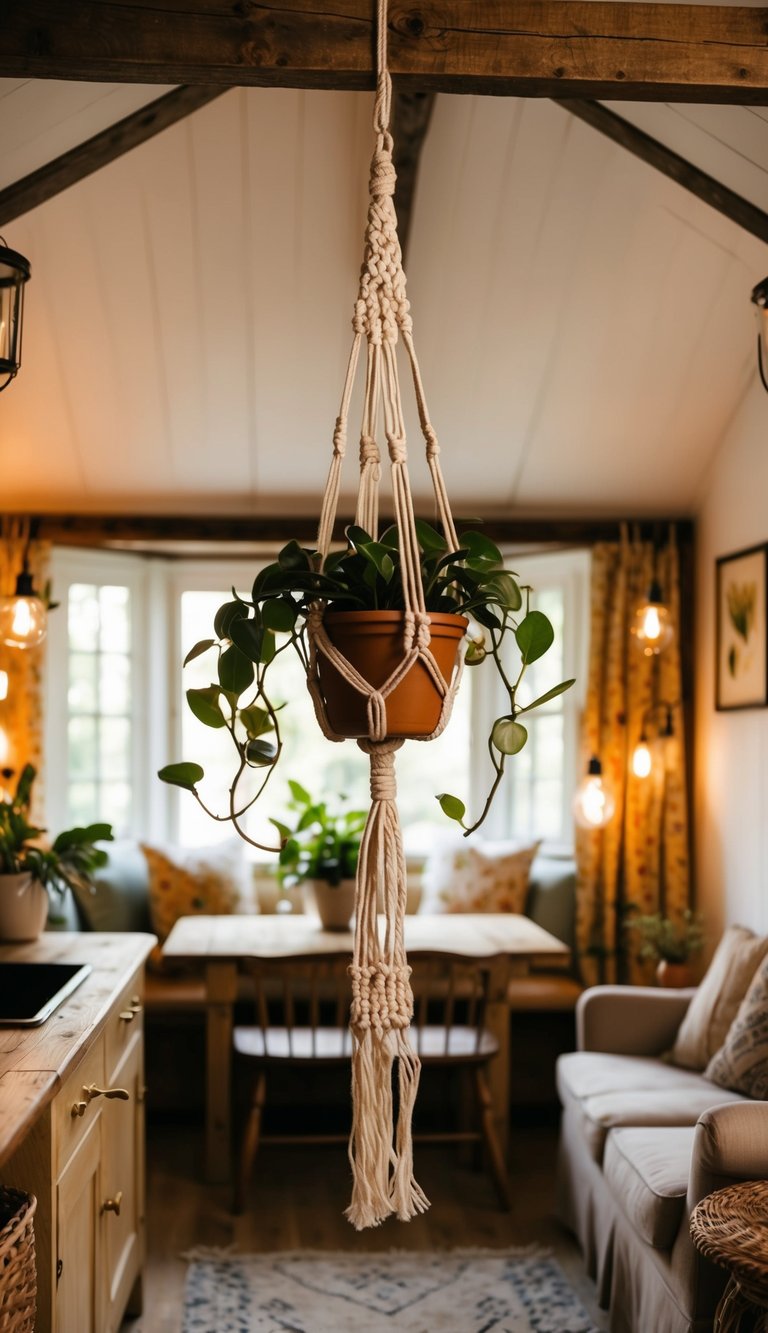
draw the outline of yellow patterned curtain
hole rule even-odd
[[[43,684],[44,653],[46,645],[45,641],[37,648],[21,649],[0,645],[0,669],[8,675],[7,697],[0,701],[0,726],[7,740],[7,758],[3,758],[1,767],[13,770],[13,777],[0,782],[3,787],[12,786],[25,763],[31,762],[40,774],[42,766]],[[13,595],[17,576],[22,567],[29,534],[28,520],[3,516],[0,531],[0,596]],[[32,540],[28,550],[29,567],[37,590],[42,591],[47,580],[50,551],[50,544]],[[36,818],[38,817],[42,793],[42,781],[39,777],[35,791]],[[3,739],[0,735],[0,751],[3,747]]]
[[[690,896],[686,767],[679,636],[680,616],[679,556],[673,537],[666,548],[658,552],[650,542],[630,541],[626,533],[619,544],[599,544],[592,550],[591,619],[588,686],[582,736],[584,769],[591,754],[599,758],[616,800],[616,813],[604,830],[577,830],[577,934],[582,974],[586,984],[620,981],[643,982],[649,980],[648,967],[638,959],[636,942],[625,929],[626,907],[633,903],[643,914],[660,911],[674,917],[689,907]],[[671,645],[656,657],[644,657],[631,642],[630,630],[634,613],[655,577],[660,583],[677,632]],[[631,755],[642,733],[644,717],[654,708],[646,728],[654,756],[652,775],[642,780],[630,770]],[[662,701],[673,705],[674,738],[657,740],[666,719]]]

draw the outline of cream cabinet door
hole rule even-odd
[[[62,1172],[56,1187],[56,1263],[57,1280],[55,1305],[56,1315],[55,1323],[56,1333],[104,1333],[104,1318],[100,1210],[101,1113],[97,1113]]]
[[[102,1160],[101,1183],[103,1197],[101,1201],[103,1262],[106,1284],[106,1308],[105,1333],[116,1333],[143,1262],[144,1210],[144,1164],[143,1043],[138,1033],[107,1080],[110,1087],[124,1089],[129,1093],[128,1100],[105,1099],[102,1105]]]

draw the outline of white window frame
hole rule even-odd
[[[576,683],[563,697],[564,737],[563,771],[564,775],[561,820],[563,835],[561,840],[545,840],[541,849],[549,854],[570,854],[573,850],[573,822],[571,812],[573,797],[578,780],[579,736],[586,691],[589,633],[589,589],[591,554],[588,549],[528,552],[504,549],[505,565],[516,570],[521,581],[533,587],[532,607],[536,606],[536,596],[549,587],[563,588],[564,597],[563,650],[564,679],[575,677]],[[487,738],[495,718],[507,710],[507,696],[492,666],[486,663],[479,670],[488,674],[473,694],[472,717],[472,743],[470,761],[472,791],[485,795],[493,775],[487,749]],[[489,840],[508,840],[510,836],[505,805],[503,799],[495,801],[481,834]],[[515,764],[513,756],[507,763]]]

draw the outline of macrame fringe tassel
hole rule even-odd
[[[414,1006],[404,943],[404,918],[407,888],[405,860],[395,796],[394,756],[402,741],[379,742],[359,741],[360,746],[370,755],[372,805],[362,840],[358,864],[354,961],[350,968],[352,983],[351,1031],[353,1036],[352,1077],[353,1122],[348,1152],[353,1176],[352,1199],[345,1216],[357,1230],[378,1225],[393,1213],[404,1222],[429,1208],[428,1200],[413,1177],[412,1116],[419,1083],[420,1062],[409,1041],[408,1030]],[[377,902],[380,888],[386,917],[383,941],[379,936]],[[396,1060],[398,1068],[398,1115],[394,1124],[393,1076]]]

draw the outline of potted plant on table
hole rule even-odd
[[[325,930],[347,930],[354,912],[355,878],[360,843],[367,811],[343,808],[344,798],[339,795],[337,808],[329,801],[316,801],[300,783],[289,779],[291,795],[289,806],[291,822],[272,819],[282,841],[278,873],[281,885],[285,888],[303,884]]]
[[[669,988],[683,988],[694,984],[694,975],[690,960],[693,955],[702,949],[704,941],[702,917],[687,908],[677,920],[666,917],[661,913],[633,916],[627,922],[627,929],[636,933],[641,940],[640,957],[657,961],[656,975],[659,986]]]
[[[36,771],[31,764],[22,770],[13,798],[0,802],[0,939],[7,941],[30,941],[36,939],[45,927],[49,906],[49,894],[56,893],[61,896],[74,884],[90,883],[93,872],[108,862],[107,852],[94,844],[112,840],[113,834],[110,824],[100,823],[61,832],[49,846],[43,840],[46,831],[30,823],[30,803]]]
[[[197,790],[205,770],[193,762],[173,763],[160,770],[160,779],[189,790],[212,818],[230,821],[245,840],[265,850],[279,851],[249,837],[241,821],[268,784],[281,753],[280,707],[269,694],[266,679],[274,661],[291,645],[311,675],[310,625],[319,615],[329,639],[358,674],[374,688],[382,687],[403,660],[404,597],[399,532],[391,526],[377,540],[357,525],[346,529],[347,546],[324,557],[292,540],[257,574],[249,601],[236,593],[215,613],[214,637],[197,642],[187,655],[184,665],[207,652],[216,652],[216,679],[207,687],[187,690],[188,706],[204,725],[228,731],[235,751],[235,765],[226,813],[210,811]],[[563,681],[532,702],[521,704],[517,694],[527,668],[547,652],[555,637],[549,618],[530,606],[531,591],[505,569],[499,547],[479,531],[462,532],[453,550],[442,533],[424,521],[416,520],[421,580],[431,633],[430,648],[446,686],[450,683],[462,640],[469,633],[463,661],[474,668],[492,660],[507,697],[507,710],[494,721],[487,742],[492,774],[491,788],[477,819],[469,821],[462,800],[445,792],[437,797],[445,814],[459,823],[467,836],[483,823],[504,773],[506,760],[524,747],[528,733],[520,717],[568,689],[574,680]],[[388,737],[429,737],[440,722],[443,693],[422,661],[414,663],[387,698]],[[335,735],[364,738],[370,729],[366,699],[327,657],[318,657],[319,688]],[[256,779],[256,791],[243,793],[242,783],[250,775]]]

